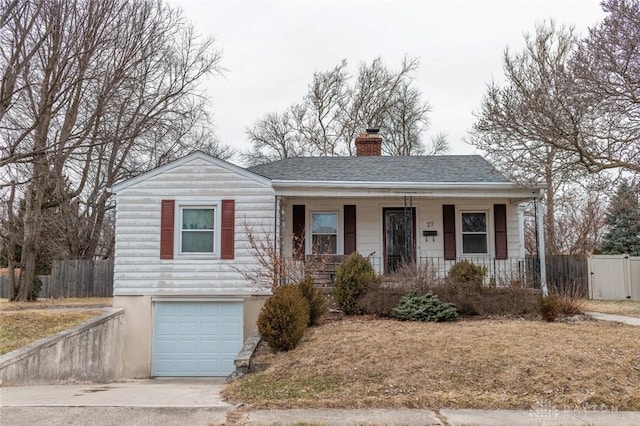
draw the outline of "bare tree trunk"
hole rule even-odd
[[[556,254],[557,248],[555,221],[555,183],[553,174],[554,154],[552,149],[547,148],[547,159],[545,163],[545,182],[547,186],[545,204],[546,202],[546,215],[545,219],[546,241],[546,254]]]
[[[16,243],[15,220],[14,211],[15,189],[15,181],[11,181],[11,188],[9,198],[7,202],[7,217],[8,221],[7,225],[8,229],[6,241],[6,250],[8,265],[8,301],[14,301],[17,296],[17,284],[15,275],[16,257]]]

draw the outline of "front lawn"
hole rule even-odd
[[[5,299],[0,299],[0,355],[4,354],[42,338],[72,327],[101,313],[94,308],[112,306],[112,298],[75,298],[73,299],[45,299],[34,302],[9,302]]]
[[[369,407],[452,408],[495,408],[528,409],[535,405],[546,404],[564,408],[640,410],[640,328],[607,322],[585,321],[571,323],[518,320],[466,320],[450,323],[421,323],[359,318],[349,318],[308,329],[299,347],[289,352],[256,356],[256,362],[271,365],[267,370],[232,383],[225,391],[226,397],[264,408],[339,407],[350,408]]]
[[[585,307],[585,311],[594,311],[604,313],[628,316],[640,318],[640,301],[622,300],[618,301],[610,300],[587,300]]]

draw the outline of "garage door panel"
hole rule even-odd
[[[225,376],[233,371],[235,357],[242,347],[242,335],[243,331],[241,302],[157,302],[155,306],[154,321],[153,376]]]

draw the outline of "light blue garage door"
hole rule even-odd
[[[234,360],[243,345],[243,311],[241,302],[156,302],[154,312],[153,367],[153,376],[226,376],[234,370]]]

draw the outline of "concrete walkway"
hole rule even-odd
[[[593,318],[593,319],[607,321],[617,322],[634,326],[640,326],[640,318],[637,318],[619,315],[609,314],[597,312],[585,312],[585,314]]]

